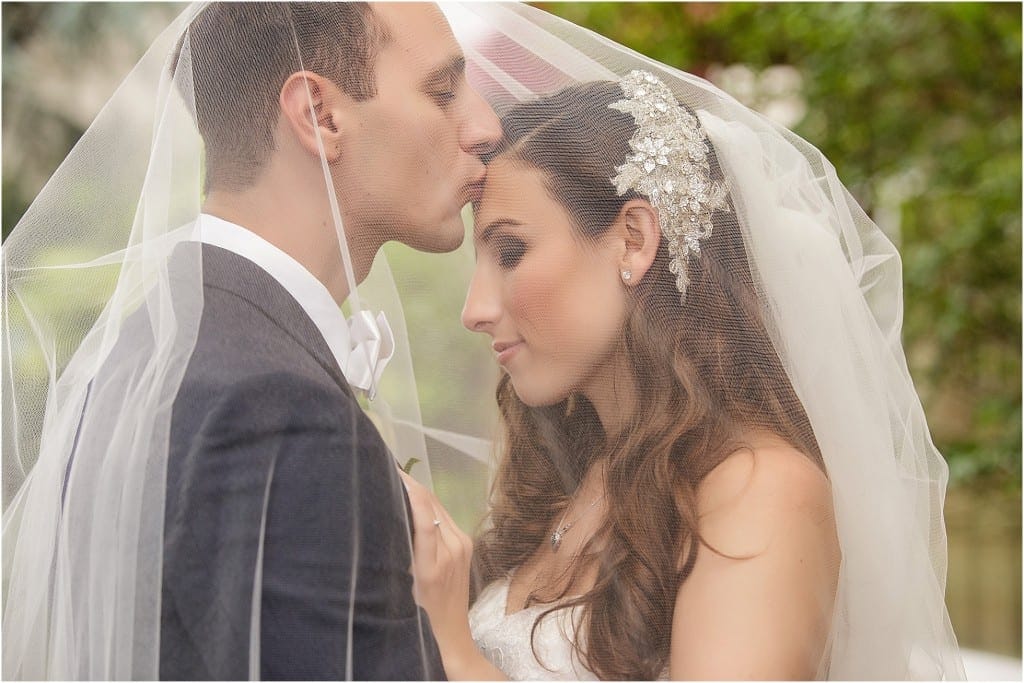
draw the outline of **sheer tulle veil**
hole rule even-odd
[[[766,326],[784,370],[807,414],[830,479],[842,558],[828,650],[818,674],[836,679],[909,678],[962,678],[964,674],[944,602],[946,547],[942,510],[948,469],[933,444],[901,347],[902,303],[901,262],[896,249],[840,182],[831,163],[807,141],[751,110],[705,80],[654,61],[587,30],[533,8],[516,4],[442,5],[466,53],[470,80],[499,111],[579,82],[619,79],[637,68],[652,73],[668,85],[680,103],[695,111],[720,163],[747,254]],[[427,293],[410,291],[399,277],[417,372],[428,366],[449,389],[439,404],[421,395],[435,485],[440,498],[461,513],[468,529],[479,523],[484,511],[468,509],[484,496],[479,484],[493,471],[495,452],[487,449],[487,440],[496,439],[493,392],[498,375],[483,339],[473,340],[450,318],[413,319]],[[450,265],[453,281],[468,282],[473,260],[467,244],[463,259]],[[458,357],[437,353],[438,348],[459,349]]]
[[[155,678],[159,675],[162,552],[171,407],[196,342],[203,310],[203,260],[194,227],[203,199],[204,147],[198,131],[189,30],[204,3],[188,7],[140,60],[15,228],[3,249],[3,674],[12,678]],[[932,441],[901,347],[902,291],[900,255],[840,182],[831,163],[809,143],[744,106],[709,82],[639,55],[605,38],[529,6],[498,3],[440,4],[465,54],[468,80],[501,113],[512,106],[581,82],[619,79],[637,68],[655,74],[699,119],[722,168],[772,345],[809,419],[830,480],[842,558],[829,643],[817,673],[835,679],[964,678],[944,599],[947,554],[942,511],[948,470]],[[397,459],[434,490],[467,532],[484,520],[500,439],[494,393],[498,372],[487,342],[461,327],[459,315],[475,261],[471,239],[454,253],[425,255],[396,244],[386,244],[363,281],[356,278],[323,150],[324,203],[331,208],[332,237],[323,246],[336,252],[350,292],[346,312],[369,319],[383,310],[394,334],[395,355],[364,405]],[[239,641],[247,648],[250,678],[259,677],[259,591],[254,589],[247,633],[205,632],[210,652]],[[296,41],[295,72],[308,64]],[[261,585],[258,561],[250,583]]]
[[[173,405],[197,341],[204,309],[204,254],[199,217],[206,190],[208,153],[196,122],[216,113],[238,94],[221,85],[239,66],[193,50],[194,32],[209,3],[189,5],[149,47],[33,202],[4,244],[2,264],[3,301],[3,675],[11,679],[154,679],[159,677],[166,489]],[[362,322],[352,325],[353,359],[383,339],[375,317],[382,311],[391,320],[395,346],[387,382],[370,381],[371,414],[394,453],[426,462],[400,300],[384,256],[358,286],[322,140],[314,157],[312,198],[324,207],[323,253],[335,255],[337,272],[347,285],[346,313]],[[213,617],[219,606],[210,604],[198,646],[212,667],[239,654],[248,660],[248,678],[260,677],[260,592],[264,535],[274,465],[264,473],[267,496],[248,522],[258,542],[225,549],[224,573],[210,568],[213,588],[242,584],[252,587],[243,607],[252,617],[242,633]],[[321,28],[312,22],[352,20],[303,7],[266,4],[246,17],[281,40],[277,67],[284,75],[323,67],[326,52],[310,48]],[[348,531],[353,548],[350,584],[356,585],[360,538],[358,510]],[[274,78],[265,56],[256,54],[244,65],[254,80]],[[220,182],[245,186],[244,171],[227,170]],[[351,650],[340,653],[349,678],[359,669]],[[352,478],[350,491],[338,491],[338,496],[358,496],[359,477]],[[243,29],[220,42],[251,40]],[[373,358],[359,359],[369,376],[374,374]],[[429,484],[429,469],[424,465],[414,473]],[[207,82],[201,95],[199,73]]]

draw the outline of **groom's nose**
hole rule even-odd
[[[503,132],[498,118],[487,101],[471,87],[469,87],[469,99],[460,133],[460,147],[468,153],[480,156],[492,151],[501,139]]]

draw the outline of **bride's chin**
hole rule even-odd
[[[547,392],[532,390],[516,382],[515,378],[512,378],[512,384],[516,395],[523,404],[531,408],[541,408],[548,407],[559,404],[568,397],[568,392]]]

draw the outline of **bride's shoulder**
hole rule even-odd
[[[802,530],[811,536],[830,531],[832,526],[832,498],[829,480],[823,471],[811,458],[780,438],[769,434],[756,434],[745,440],[747,444],[730,454],[706,476],[697,489],[697,508],[702,536],[711,546],[729,554],[746,554],[762,552],[781,531],[791,535]]]

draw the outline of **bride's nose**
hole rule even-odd
[[[500,295],[493,277],[488,276],[487,269],[478,264],[474,271],[469,287],[461,317],[462,324],[470,331],[492,334],[493,327],[501,315]]]

